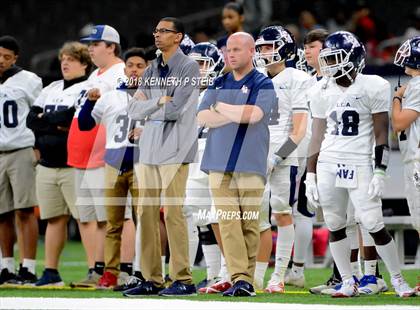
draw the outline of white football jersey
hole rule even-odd
[[[60,80],[53,82],[43,89],[41,93],[35,101],[33,105],[36,106],[41,107],[45,113],[63,110],[73,107],[75,101],[78,97],[80,93],[84,88],[84,81],[79,83],[74,84],[64,90],[64,80]]]
[[[308,105],[306,95],[306,91],[310,86],[311,77],[303,71],[288,67],[274,77],[272,79],[277,98],[278,105],[271,111],[269,123],[270,137],[270,143],[280,146],[286,141],[293,130],[293,113],[308,113]],[[291,153],[286,159],[281,162],[282,165],[299,165],[298,160],[298,154],[306,154],[308,149],[302,151],[302,146],[298,146],[298,149]]]
[[[314,118],[321,118],[327,120],[327,127],[324,140],[321,146],[321,151],[319,157],[319,161],[335,163],[344,163],[358,165],[368,165],[372,164],[372,152],[374,144],[374,135],[372,114],[389,111],[391,99],[391,88],[389,82],[382,78],[376,75],[365,75],[359,73],[351,86],[346,88],[338,86],[334,80],[330,79],[326,85],[326,87],[322,87],[312,96],[310,105],[312,114]]]
[[[0,84],[0,151],[5,151],[34,146],[35,140],[34,134],[30,129],[26,127],[26,119],[29,112],[30,108],[42,90],[42,79],[35,74],[25,70],[23,70],[10,77],[2,84]]]
[[[401,132],[398,133],[399,145],[403,160],[403,162],[407,163],[416,159],[416,153],[418,148],[420,137],[420,117],[417,117],[416,121],[411,124],[410,127]],[[402,109],[410,109],[416,111],[420,114],[420,75],[411,79],[407,85],[404,95],[402,99]]]
[[[76,102],[76,107],[75,118],[77,118],[80,111],[84,103],[87,98],[87,93],[90,89],[95,88],[99,88],[101,93],[104,94],[109,91],[114,90],[121,84],[121,82],[126,80],[126,76],[124,72],[125,64],[121,62],[114,65],[109,68],[109,69],[102,73],[99,72],[99,69],[97,69],[91,73],[87,81],[84,82],[84,86],[79,95]]]
[[[128,140],[128,135],[131,130],[136,127],[140,127],[140,121],[134,121],[128,116],[127,109],[129,101],[132,97],[127,90],[113,90],[102,95],[95,104],[91,114],[97,124],[102,124],[106,129],[106,149],[116,149],[131,146],[137,146],[137,144],[133,144]]]

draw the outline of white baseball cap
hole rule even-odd
[[[92,27],[91,34],[86,37],[81,38],[80,41],[83,42],[104,41],[112,43],[120,44],[120,37],[117,31],[112,27],[108,25],[94,25],[96,26]]]

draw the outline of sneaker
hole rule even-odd
[[[296,287],[303,288],[305,285],[305,277],[303,273],[299,275],[295,272],[291,271],[285,275],[285,284],[288,284]]]
[[[126,282],[115,286],[113,289],[113,291],[125,291],[134,288],[140,284],[144,279],[141,273],[142,272],[137,272],[136,271],[135,275],[129,276],[126,280]],[[138,274],[136,274],[136,273],[140,273],[140,275]]]
[[[10,271],[6,268],[5,268],[1,270],[0,277],[0,285],[19,285],[21,282],[17,275],[14,273],[8,272]]]
[[[118,283],[117,284],[118,279],[117,276],[112,273],[108,271],[105,271],[103,275],[100,278],[98,282],[97,287],[99,289],[110,289],[117,285]]]
[[[64,286],[64,282],[62,280],[58,271],[53,271],[45,269],[41,277],[35,284],[36,287],[39,287],[44,286],[42,287],[53,286],[60,287]]]
[[[358,283],[356,280],[354,275],[353,277],[344,281],[339,289],[331,295],[334,298],[344,298],[357,296],[359,295],[358,290]]]
[[[26,285],[35,285],[35,284],[38,280],[38,279],[35,274],[31,273],[28,269],[27,267],[22,267],[19,269],[18,276],[20,278],[21,284]]]
[[[374,295],[379,293],[379,287],[377,281],[377,279],[375,275],[366,275],[361,278],[360,283],[358,290],[359,294],[364,295]]]
[[[387,292],[389,289],[385,281],[382,277],[377,277],[377,281],[379,292]]]
[[[416,293],[415,292],[405,281],[402,276],[398,277],[392,277],[391,279],[391,283],[394,288],[396,295],[400,297],[409,297],[414,295]]]
[[[101,277],[102,276],[95,271],[93,269],[89,271],[86,278],[78,282],[72,282],[70,283],[70,287],[74,288],[78,287],[79,288],[96,288],[97,285]]]
[[[230,288],[223,293],[222,296],[227,297],[252,297],[256,296],[256,294],[253,285],[245,281],[241,280],[239,280]]]
[[[130,297],[146,296],[151,295],[159,295],[157,294],[165,288],[156,286],[153,282],[149,281],[141,281],[136,287],[123,291],[123,296]]]
[[[215,294],[222,293],[226,291],[232,287],[232,286],[231,282],[223,280],[220,280],[212,285],[204,288],[198,289],[199,293],[208,294]]]
[[[174,281],[170,286],[160,291],[158,295],[161,296],[193,296],[197,295],[196,288],[194,284],[185,284],[179,281]]]
[[[332,289],[336,286],[342,282],[333,275],[327,280],[328,281],[324,284],[323,284],[313,287],[309,289],[310,293],[318,295],[322,294],[321,293],[321,292],[327,289]]]

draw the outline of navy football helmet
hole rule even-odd
[[[224,58],[222,54],[214,44],[208,42],[204,42],[196,45],[192,48],[188,56],[200,63],[200,69],[201,77],[208,83],[213,79],[219,76],[222,72],[225,66]]]
[[[189,54],[191,50],[195,45],[195,44],[191,38],[186,34],[184,34],[184,37],[180,44],[180,47],[184,54],[187,55]]]
[[[394,61],[395,65],[403,67],[407,66],[413,69],[420,69],[420,36],[416,36],[404,42],[400,47],[396,53]]]
[[[366,53],[364,46],[354,34],[346,31],[338,31],[329,35],[323,44],[323,47],[319,55],[319,62],[322,75],[336,79],[345,76],[351,81],[354,79],[349,74],[354,70],[359,73],[364,69]]]
[[[260,67],[262,66],[264,67],[275,63],[282,62],[288,60],[293,60],[296,54],[296,45],[295,40],[291,32],[284,28],[280,26],[270,26],[263,29],[258,36],[255,44],[256,50],[255,58],[254,60],[256,65]],[[272,45],[273,48],[271,52],[267,52],[263,53],[260,48],[265,45]]]

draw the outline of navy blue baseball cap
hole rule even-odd
[[[86,37],[81,38],[80,41],[85,43],[89,42],[100,41],[104,41],[112,43],[120,44],[120,37],[117,31],[112,27],[108,25],[96,25],[91,29],[91,34]]]

